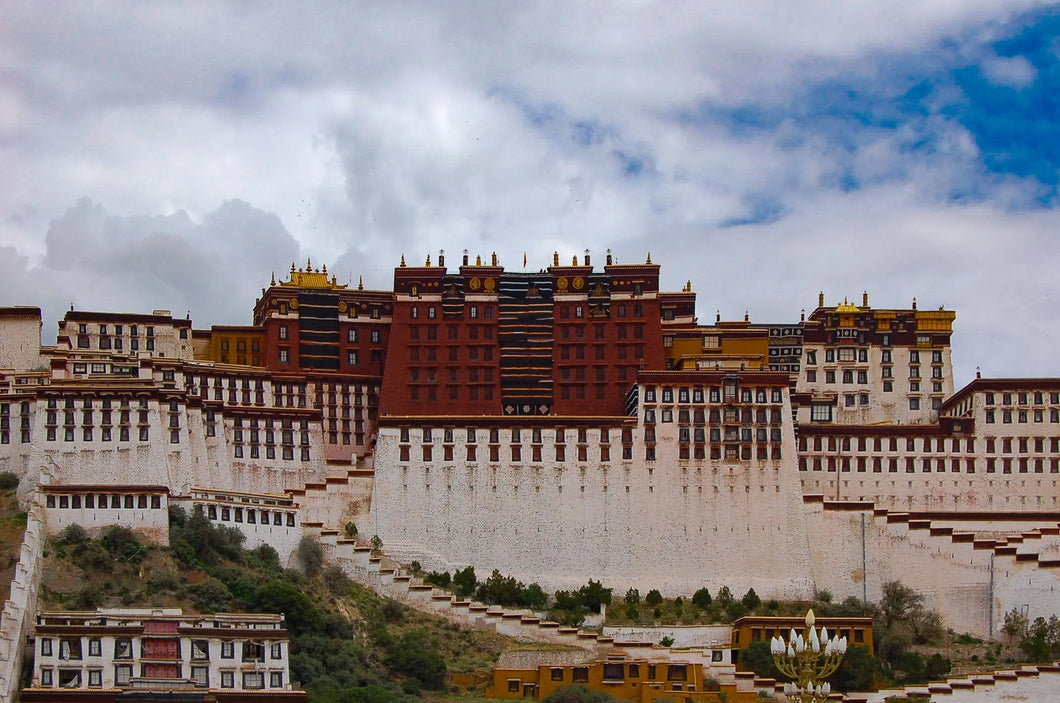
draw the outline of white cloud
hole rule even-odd
[[[1032,84],[1037,76],[1037,71],[1027,59],[1021,56],[1007,57],[995,57],[985,59],[981,65],[985,77],[994,84],[1007,86],[1015,88],[1023,88]]]
[[[0,8],[0,72],[0,157],[7,166],[0,189],[0,246],[8,246],[4,303],[42,301],[56,316],[71,298],[80,307],[190,310],[197,324],[244,322],[267,274],[309,254],[343,278],[386,289],[401,253],[414,263],[445,248],[452,266],[464,248],[487,257],[495,249],[510,268],[546,266],[556,250],[564,261],[588,247],[598,263],[609,246],[621,260],[641,261],[650,249],[671,289],[693,279],[705,318],[718,306],[729,317],[791,319],[815,303],[817,288],[869,288],[881,306],[936,293],[959,311],[958,330],[975,308],[996,312],[996,298],[963,278],[989,260],[993,275],[1011,281],[1012,291],[1028,292],[1020,251],[989,244],[1002,232],[1021,231],[1032,240],[1053,223],[1051,213],[1010,213],[1036,195],[1033,183],[984,176],[974,141],[958,124],[931,116],[916,134],[867,128],[835,137],[790,120],[739,136],[710,119],[710,111],[762,100],[776,107],[828,77],[856,75],[876,82],[895,80],[877,59],[882,55],[909,55],[936,62],[942,40],[973,34],[975,48],[988,43],[1015,13],[1036,3],[941,0],[919,3],[762,2],[699,3],[320,3],[313,5],[208,2],[124,7],[8,4]],[[994,58],[982,64],[999,82],[1027,80],[1026,65]],[[755,208],[777,208],[784,216],[768,224],[722,229],[721,223],[761,216]],[[982,205],[954,205],[952,194],[979,188],[990,193]],[[928,156],[910,154],[907,144],[926,135],[934,141]],[[954,232],[969,232],[959,245],[940,247]],[[843,179],[855,179],[862,189],[840,193]],[[1049,365],[1045,353],[1025,359]]]

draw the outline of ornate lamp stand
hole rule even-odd
[[[795,680],[785,684],[784,691],[790,700],[802,703],[818,703],[826,700],[831,692],[830,684],[826,681],[838,668],[847,649],[847,639],[835,635],[829,641],[827,629],[821,626],[820,634],[813,628],[815,617],[812,609],[807,612],[805,620],[806,626],[804,632],[799,634],[792,628],[787,642],[780,636],[773,637],[770,644],[775,666],[784,675]]]

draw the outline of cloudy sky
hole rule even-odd
[[[190,312],[196,325],[248,323],[255,296],[271,277],[308,258],[345,280],[388,289],[399,257],[417,264],[445,248],[451,267],[465,248],[513,268],[542,268],[558,250],[564,263],[588,248],[598,264],[609,247],[620,262],[643,262],[649,250],[671,291],[692,280],[702,319],[794,320],[824,292],[829,305],[868,291],[872,305],[956,309],[955,361],[959,387],[981,366],[986,376],[1060,376],[1055,305],[1060,297],[1060,4],[1014,0],[643,2],[363,2],[269,3],[212,1],[174,3],[0,3],[0,305],[43,306],[47,342],[64,309]]]

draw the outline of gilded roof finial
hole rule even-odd
[[[307,259],[306,272],[311,272],[312,268],[311,264],[311,260],[308,256]]]
[[[295,263],[293,262],[292,261],[291,268],[291,272],[292,274],[295,273],[296,269]]]
[[[476,258],[476,266],[481,266],[482,264],[482,260],[481,255],[477,255]]]
[[[495,250],[492,254],[491,258],[492,266],[497,266],[498,264],[498,256]]]
[[[327,272],[327,268],[325,263],[322,268],[322,271],[326,276]]]
[[[424,264],[428,267],[431,266],[431,258],[429,253],[428,253],[426,259],[426,263]]]
[[[358,290],[362,290],[364,289],[363,282],[363,276],[359,276],[359,279]]]
[[[405,258],[403,254],[401,256],[400,263],[400,267],[405,267],[406,265]]]
[[[686,282],[686,292],[691,292],[692,288],[690,279],[689,278]]]
[[[276,285],[275,274],[273,271],[271,278],[271,283],[269,284],[274,286]]]
[[[647,255],[646,264],[652,264],[650,250]]]
[[[559,261],[558,252],[554,251],[553,264],[553,266],[559,266]]]
[[[575,254],[572,258],[572,266],[577,266],[578,264],[577,257]]]

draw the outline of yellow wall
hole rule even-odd
[[[583,665],[541,666],[535,669],[494,669],[492,686],[486,691],[487,698],[514,699],[524,698],[525,686],[532,686],[533,694],[528,696],[540,701],[559,688],[580,684],[594,691],[604,691],[619,700],[650,703],[658,698],[675,699],[675,693],[683,699],[700,703],[719,703],[722,699],[719,693],[725,693],[730,703],[742,703],[757,700],[755,691],[737,692],[735,684],[722,685],[719,691],[704,691],[704,674],[702,664],[676,661],[613,660],[595,662]],[[616,675],[605,682],[604,675],[607,665],[615,666],[606,670],[613,675],[617,667],[621,667],[621,679]],[[677,669],[684,669],[685,680],[676,679]],[[575,680],[576,672],[584,674],[584,679]]]
[[[209,344],[207,348],[208,360],[221,363],[257,366],[263,366],[265,339],[264,331],[260,330],[235,331],[221,330],[212,330]]]

